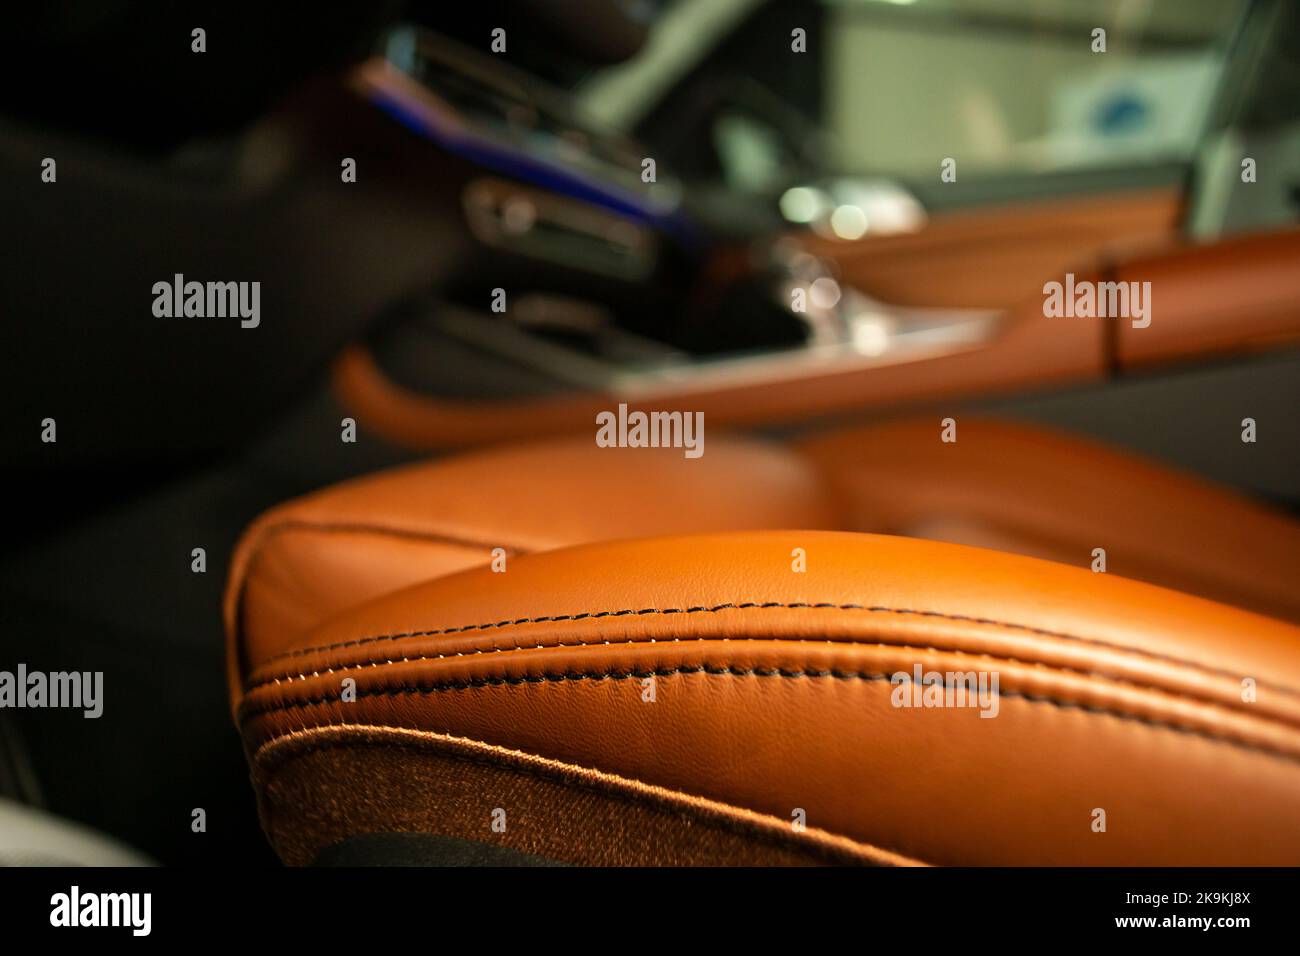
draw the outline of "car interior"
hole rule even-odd
[[[398,0],[330,5],[54,1],[11,10],[0,94],[4,469],[13,510],[0,564],[0,864],[152,866],[1295,866],[1300,859],[1300,4],[1276,0]]]

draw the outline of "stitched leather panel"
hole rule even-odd
[[[1300,702],[1293,626],[1145,585],[1014,556],[906,539],[816,532],[763,532],[622,542],[520,557],[504,575],[481,569],[404,590],[339,617],[251,667],[238,710],[249,746],[304,728],[346,723],[406,727],[473,738],[781,817],[802,806],[815,827],[932,862],[1223,863],[1300,860],[1300,843],[1277,833],[1300,792]],[[977,710],[894,707],[890,676],[920,665],[923,671],[998,673],[998,716],[982,718]],[[1111,831],[1093,833],[1090,814],[1105,808]],[[792,572],[790,554],[805,549],[807,572]],[[1256,699],[1241,696],[1244,677],[1256,680]],[[1197,831],[1206,818],[1215,820],[1214,834]],[[642,699],[652,678],[655,701]]]

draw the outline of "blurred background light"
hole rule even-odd
[[[865,213],[858,205],[842,204],[836,207],[830,218],[830,225],[836,237],[845,240],[857,240],[867,233],[868,221]]]

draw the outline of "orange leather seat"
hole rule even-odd
[[[709,446],[706,455],[684,467],[681,451],[670,449],[599,449],[588,439],[560,440],[510,447],[400,468],[339,485],[270,510],[247,530],[233,560],[226,602],[227,631],[241,630],[249,642],[287,643],[337,612],[401,587],[490,562],[496,547],[505,550],[507,563],[519,555],[601,540],[681,532],[796,527],[833,528],[835,515],[815,469],[781,448],[735,437]]]
[[[1107,572],[1159,584],[1300,623],[1300,521],[1236,492],[1087,439],[1028,425],[961,417],[956,443],[942,443],[938,421],[912,419],[813,437],[798,448],[820,471],[842,528],[896,534],[976,545],[1090,568],[1095,547],[1106,550]]]
[[[1297,523],[1227,492],[1092,445],[1022,427],[964,422],[958,444],[944,447],[931,420],[812,440],[796,450],[716,437],[694,462],[675,450],[600,450],[589,439],[524,446],[407,468],[333,488],[274,510],[251,527],[235,557],[226,603],[232,703],[249,751],[265,829],[284,860],[302,864],[346,836],[388,831],[430,831],[583,863],[1297,863],[1300,849],[1290,817],[1300,792],[1300,629],[1278,620],[1118,576],[1127,572],[1296,618]],[[996,676],[996,691],[977,708],[916,706],[900,674]],[[1066,560],[1077,567],[954,544],[820,529],[874,529],[969,540]],[[1108,548],[1113,573],[1088,572],[1093,546]],[[1194,526],[1191,516],[1239,528],[1225,552],[1223,528]],[[1009,490],[1008,465],[1022,480]]]

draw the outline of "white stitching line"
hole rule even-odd
[[[986,652],[981,653],[916,644],[791,638],[742,638],[741,641],[770,640],[777,643],[823,644],[829,647],[843,646],[884,650],[917,651],[1022,667],[1043,673],[1050,678],[1066,674],[1092,681],[1102,681],[1141,692],[1155,694],[1181,702],[1224,709],[1230,713],[1246,715],[1226,701],[1207,696],[1194,696],[1188,693],[1106,674],[1038,661],[1028,661]],[[699,643],[732,643],[732,638],[678,638],[641,640],[633,638],[627,640],[566,643],[479,649],[463,652],[420,655],[360,663],[275,678],[249,686],[245,697],[269,687],[277,687],[337,673],[380,668],[396,664],[538,650],[603,646]],[[1279,723],[1292,729],[1300,729],[1300,725],[1283,716],[1267,715],[1259,718],[1268,722]]]
[[[1044,636],[1155,660],[1222,678],[1238,681],[1241,675],[1237,672],[1196,661],[1183,660],[1174,656],[1028,625],[960,614],[913,609],[820,602],[744,602],[682,608],[653,608],[577,613],[498,621],[491,623],[415,631],[350,640],[326,645],[294,650],[271,657],[259,667],[264,668],[285,659],[364,645],[393,642],[419,637],[426,637],[510,628],[526,624],[565,622],[654,614],[681,614],[774,608],[859,611],[934,618],[968,624],[985,625]],[[1300,691],[1283,684],[1275,685],[1269,683],[1270,690],[1300,699]]]
[[[1080,699],[1068,700],[1051,697],[1021,689],[1012,689],[1000,693],[1032,703],[1050,705],[1059,709],[1074,709],[1086,714],[1102,716],[1187,735],[1248,751],[1261,753],[1294,763],[1300,763],[1300,754],[1250,740],[1248,734],[1238,731],[1234,734],[1221,734],[1187,724],[1153,718],[1131,709],[1112,709],[1085,703]],[[368,691],[366,696],[423,695],[446,691],[483,690],[490,686],[523,686],[580,681],[624,680],[638,676],[638,672],[585,673],[490,679],[483,685],[437,685],[413,688],[407,687]],[[670,676],[684,676],[702,673],[711,676],[741,677],[746,676],[879,681],[889,674],[842,673],[833,671],[788,673],[779,669],[738,671],[728,666],[714,670],[702,665],[691,669],[673,668]],[[338,701],[325,698],[316,700],[282,702],[249,715],[250,719],[273,715],[285,716],[291,711],[301,711],[303,733],[310,729],[306,722],[309,711],[323,705],[337,705]],[[310,726],[331,726],[331,722],[324,724],[314,723]],[[247,729],[241,718],[241,732]]]

